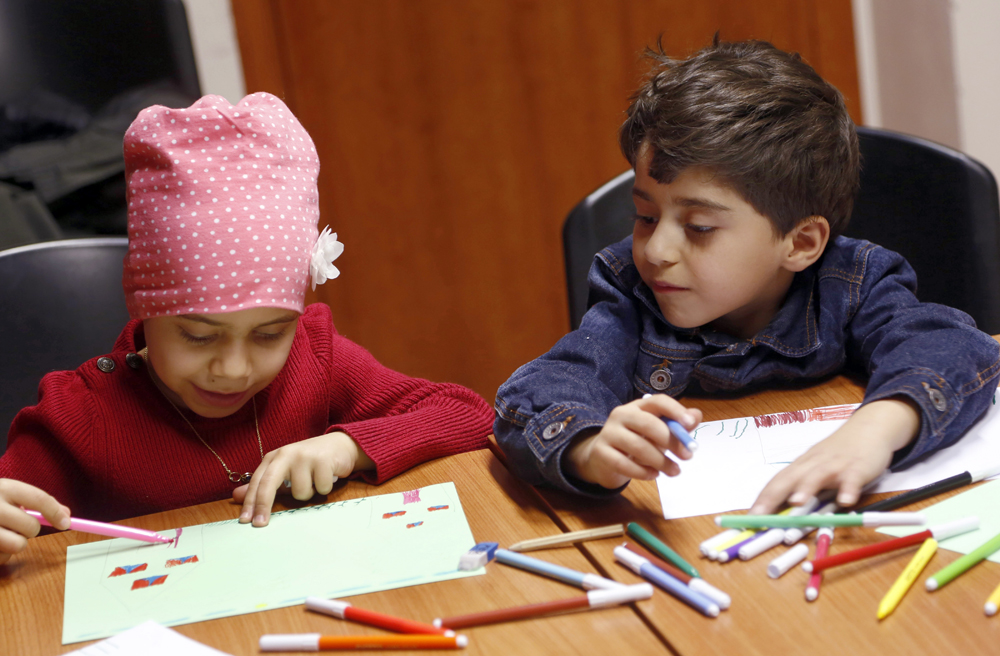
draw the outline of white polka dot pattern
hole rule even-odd
[[[128,211],[129,252],[124,262],[123,284],[131,318],[193,313],[225,313],[253,307],[275,307],[303,311],[311,254],[318,235],[318,157],[312,139],[284,103],[269,93],[247,95],[234,107],[221,96],[207,95],[186,109],[172,109],[157,105],[142,110],[124,137]]]

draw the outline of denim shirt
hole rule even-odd
[[[666,323],[651,290],[643,283],[632,259],[632,237],[598,252],[589,274],[591,306],[578,329],[564,336],[548,353],[519,368],[497,392],[494,432],[515,474],[532,484],[546,483],[581,494],[600,496],[616,492],[572,478],[563,467],[563,453],[579,432],[602,426],[613,408],[649,393],[665,393],[677,398],[687,390],[734,390],[775,380],[819,378],[848,367],[870,376],[863,403],[896,396],[909,397],[921,410],[921,429],[915,441],[895,454],[892,470],[906,468],[928,454],[955,443],[990,405],[1000,370],[1000,344],[976,328],[973,319],[958,309],[917,301],[915,272],[901,255],[865,241],[837,237],[814,265],[796,275],[783,303],[769,324],[751,339],[740,339],[705,328],[681,329]]]

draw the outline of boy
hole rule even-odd
[[[822,489],[836,489],[840,505],[854,505],[863,487],[888,467],[905,468],[933,451],[954,444],[988,406],[997,384],[999,346],[958,309],[917,302],[915,273],[900,255],[866,242],[842,237],[858,186],[859,159],[856,133],[840,93],[797,56],[763,42],[722,43],[716,42],[683,62],[652,51],[653,70],[633,98],[620,133],[620,148],[636,172],[633,194],[637,212],[632,237],[599,252],[589,274],[591,307],[578,329],[561,339],[550,352],[518,369],[498,391],[494,431],[516,473],[533,484],[544,482],[594,497],[618,492],[631,478],[653,479],[661,472],[677,476],[680,467],[663,453],[692,457],[661,419],[673,418],[690,430],[701,421],[701,413],[674,400],[686,390],[734,390],[776,379],[819,378],[850,365],[871,376],[863,404],[845,425],[775,476],[761,493],[750,512],[770,513],[783,503],[800,504]]]

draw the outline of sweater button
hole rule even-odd
[[[142,360],[141,356],[137,353],[129,353],[125,356],[126,364],[134,370],[139,370],[142,365]]]
[[[649,380],[651,387],[659,391],[662,391],[668,388],[672,379],[671,373],[666,368],[659,368],[652,373]]]
[[[99,370],[105,373],[110,373],[114,371],[115,367],[115,362],[110,358],[105,356],[98,359],[96,365]]]

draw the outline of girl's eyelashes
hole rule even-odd
[[[277,333],[263,333],[259,332],[255,333],[256,338],[262,341],[266,342],[280,340],[286,334],[286,330],[283,330]]]
[[[635,214],[631,217],[633,221],[640,223],[644,225],[649,226],[656,224],[658,219],[655,217],[646,216],[638,214]]]
[[[214,339],[214,335],[204,336],[195,336],[182,329],[180,332],[182,337],[188,342],[197,345],[203,345],[209,343]]]

